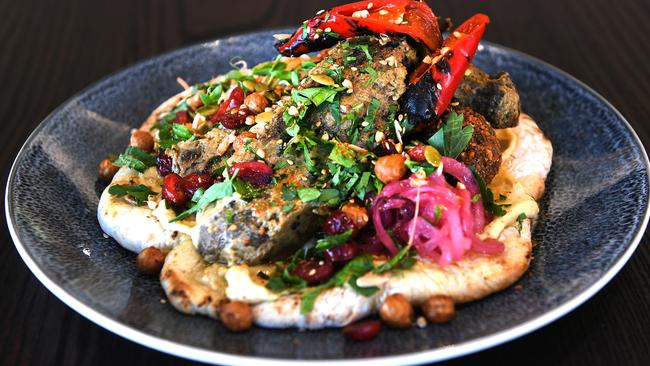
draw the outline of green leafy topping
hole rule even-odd
[[[356,153],[350,148],[343,144],[337,144],[332,150],[328,158],[332,162],[346,168],[350,168],[356,165]]]
[[[327,101],[328,102],[332,103],[337,93],[342,90],[342,88],[328,87],[317,87],[313,88],[309,88],[300,90],[292,90],[292,99],[295,101],[305,102],[308,100],[316,106],[318,106]]]
[[[227,223],[231,224],[234,223],[234,215],[233,211],[229,209],[225,209],[224,212],[224,214],[226,218]]]
[[[378,73],[373,67],[369,66],[367,66],[362,70],[363,72],[368,74],[370,78],[366,81],[365,86],[368,87],[374,84],[378,77]]]
[[[282,206],[282,211],[286,213],[292,211],[295,206],[295,203],[291,202]]]
[[[521,233],[521,231],[523,227],[523,222],[526,218],[527,217],[525,213],[524,214],[523,212],[519,214],[516,220],[519,233]]]
[[[477,194],[476,194],[471,198],[471,202],[474,203],[478,202],[481,198],[481,194],[479,193]]]
[[[233,182],[239,170],[237,168],[231,178],[228,174],[228,170],[226,168],[226,179],[222,182],[214,184],[206,190],[198,201],[194,206],[183,212],[169,222],[173,222],[181,220],[203,209],[213,202],[231,196],[234,192]]]
[[[317,200],[320,197],[321,193],[318,189],[308,187],[306,188],[302,188],[297,190],[297,193],[300,200],[304,202],[309,202]]]
[[[223,92],[223,87],[220,83],[216,85],[209,85],[205,92],[202,91],[198,94],[204,106],[214,105],[218,105],[221,96]]]
[[[113,161],[113,165],[121,167],[126,166],[137,171],[142,173],[149,167],[156,165],[156,158],[154,155],[150,154],[139,148],[132,146],[126,148],[124,153],[119,155],[117,159]]]
[[[368,106],[366,115],[365,120],[366,121],[370,123],[368,127],[372,126],[372,123],[374,123],[376,116],[376,114],[379,109],[381,105],[380,101],[376,98],[374,96]]]
[[[504,205],[495,204],[494,200],[493,193],[490,188],[488,188],[481,176],[477,172],[474,166],[471,166],[470,169],[472,172],[479,185],[483,205],[488,212],[495,216],[502,216],[507,212],[503,209]]]
[[[434,147],[444,155],[455,158],[465,149],[472,137],[474,130],[471,125],[463,127],[462,124],[464,116],[451,111],[446,122],[427,142]]]
[[[120,197],[127,195],[135,200],[137,205],[143,205],[147,200],[149,195],[153,195],[157,194],[148,187],[144,185],[140,184],[141,185],[114,185],[109,187],[108,193],[115,196]]]
[[[308,314],[313,308],[317,297],[324,291],[331,288],[342,286],[347,282],[355,291],[364,296],[370,296],[379,290],[377,286],[364,287],[358,286],[356,282],[358,278],[370,271],[374,268],[372,256],[368,255],[362,255],[356,257],[349,262],[338,272],[325,283],[308,290],[303,294],[300,310],[301,314]]]
[[[232,183],[233,188],[235,192],[236,192],[240,195],[242,199],[246,201],[250,201],[260,196],[263,190],[263,189],[241,179],[234,179]]]
[[[434,207],[434,220],[436,221],[433,223],[437,225],[441,217],[442,211],[444,208],[445,210],[445,206],[437,204]]]
[[[410,246],[404,246],[398,253],[389,260],[378,267],[374,271],[375,273],[380,274],[396,269],[407,269],[412,267],[415,263],[414,253],[410,251]]]
[[[317,240],[314,248],[317,252],[321,252],[336,246],[346,243],[350,238],[354,230],[350,229],[340,234],[334,235],[325,236],[324,238]]]

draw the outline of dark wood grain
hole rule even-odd
[[[235,33],[293,24],[318,10],[341,1],[307,1],[289,0],[263,1],[241,0],[225,2],[191,0],[167,1],[146,0],[92,1],[87,0],[49,1],[24,0],[20,1],[0,1],[0,80],[2,85],[0,115],[3,130],[0,136],[0,163],[4,183],[12,161],[22,143],[41,120],[68,97],[100,78],[137,61],[182,46]],[[646,145],[650,144],[650,21],[650,2],[643,0],[579,0],[557,1],[531,0],[469,1],[435,1],[436,13],[459,20],[479,10],[493,18],[485,39],[520,50],[542,59],[572,74],[598,91],[626,116]],[[598,294],[578,309],[547,327],[510,343],[447,363],[453,365],[473,363],[547,365],[650,365],[650,250],[646,233],[638,250],[619,275]],[[95,365],[194,364],[129,342],[91,323],[63,304],[46,290],[28,270],[19,257],[8,234],[3,212],[0,252],[0,362],[9,365]]]

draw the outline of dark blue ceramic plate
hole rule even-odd
[[[386,329],[373,342],[349,343],[339,330],[310,331],[254,329],[241,335],[227,332],[218,322],[202,317],[185,316],[159,301],[165,297],[157,280],[140,275],[134,266],[134,255],[124,250],[111,239],[103,237],[95,215],[102,186],[96,179],[96,166],[107,154],[122,151],[128,140],[130,129],[138,126],[159,103],[180,90],[175,78],[179,75],[190,83],[203,81],[228,70],[231,57],[240,56],[253,64],[274,57],[272,31],[234,37],[185,48],[136,65],[93,85],[64,104],[43,121],[19,152],[7,183],[6,216],[16,247],[29,268],[50,291],[88,319],[126,338],[161,351],[201,361],[232,364],[283,364],[293,360],[326,360],[357,364],[395,364],[431,362],[466,354],[505,342],[534,330],[566,314],[597,292],[619,271],[638,245],[648,220],[648,157],[632,128],[612,106],[585,85],[549,65],[518,52],[485,42],[476,58],[476,64],[489,71],[508,70],[519,88],[524,110],[533,116],[554,144],[553,163],[534,236],[537,245],[529,274],[521,278],[519,290],[510,289],[462,307],[451,324],[401,330]]]

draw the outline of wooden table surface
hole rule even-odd
[[[108,1],[71,0],[67,1],[3,0],[0,4],[0,76],[1,86],[0,121],[4,127],[0,137],[0,165],[4,183],[16,153],[29,134],[46,115],[69,97],[96,80],[140,60],[183,46],[235,33],[295,24],[321,9],[339,2],[287,0],[187,1],[130,0]],[[601,0],[529,1],[507,0],[488,1],[448,0],[431,2],[438,15],[451,17],[458,22],[477,11],[489,14],[492,20],[485,38],[540,58],[568,72],[589,85],[611,102],[632,124],[646,146],[650,144],[650,4],[647,0]],[[625,267],[603,290],[572,313],[534,333],[490,350],[448,362],[452,365],[487,363],[542,365],[650,365],[650,251],[647,232],[639,248]],[[195,364],[130,342],[99,327],[79,315],[56,298],[32,275],[17,254],[7,230],[3,212],[0,252],[0,362],[9,365],[94,365]]]

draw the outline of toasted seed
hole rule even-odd
[[[329,86],[334,85],[335,81],[330,77],[328,75],[320,74],[312,74],[311,73],[310,78],[316,82],[322,85]]]

